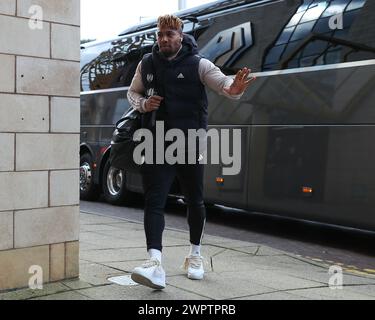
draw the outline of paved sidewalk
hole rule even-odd
[[[163,239],[163,265],[167,274],[167,288],[159,292],[140,285],[123,286],[109,281],[111,277],[124,276],[128,279],[132,269],[142,263],[147,257],[143,227],[140,223],[92,214],[81,213],[80,254],[80,279],[59,282],[45,285],[43,290],[23,289],[0,294],[0,300],[9,299],[32,299],[85,300],[89,299],[102,300],[112,299],[119,300],[199,300],[222,299],[262,300],[331,299],[375,299],[375,276],[363,274],[355,274],[343,273],[343,288],[332,290],[328,285],[331,276],[326,265],[267,247],[252,243],[205,235],[202,254],[206,261],[206,272],[204,281],[190,281],[180,267],[189,249],[188,232],[166,228]]]

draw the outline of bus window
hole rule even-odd
[[[156,41],[156,31],[150,31],[150,32],[143,34],[127,38],[126,40],[122,39],[114,43],[114,49],[118,53],[114,55],[113,60],[115,62],[120,63],[121,67],[118,72],[116,77],[113,82],[112,86],[130,86],[132,80],[134,76],[136,69],[144,54],[151,52],[153,46]]]
[[[118,75],[118,73],[123,63],[121,62],[116,62],[112,61],[113,53],[113,47],[107,45],[101,50],[103,46],[93,46],[86,49],[83,53],[83,57],[87,56],[90,57],[90,53],[97,53],[92,60],[90,59],[81,69],[81,91],[90,91],[94,90],[107,89],[112,87],[113,81]]]
[[[88,91],[106,89],[127,86],[129,86],[134,75],[137,66],[143,55],[148,52],[151,52],[152,46],[156,40],[155,33],[150,33],[121,39],[102,45],[89,47],[82,52],[82,60],[87,63],[81,67],[81,91]]]
[[[323,64],[325,65],[330,64],[370,59],[375,59],[375,42],[373,37],[375,26],[375,19],[364,13],[369,12],[375,9],[361,10],[364,6],[373,6],[373,1],[357,0],[338,0],[324,1],[305,0],[296,11],[285,26],[274,43],[268,49],[264,58],[263,66],[262,70],[274,70],[301,67],[305,67]],[[280,57],[275,57],[275,52],[280,53]]]
[[[200,50],[200,54],[211,61],[222,69],[229,68],[237,58],[239,56],[250,48],[253,44],[251,32],[251,22],[247,22],[224,30],[220,32]]]
[[[91,46],[85,49],[81,50],[81,65],[80,84],[81,88],[80,91],[87,91],[94,90],[92,71],[93,62],[97,60],[101,55],[109,50],[111,46],[110,41],[105,43]]]

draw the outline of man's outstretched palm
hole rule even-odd
[[[250,75],[251,69],[245,68],[242,69],[238,71],[232,84],[229,88],[224,88],[224,91],[230,95],[237,95],[241,94],[247,89],[251,82],[253,82],[256,78],[257,77],[252,77],[248,79],[249,73]]]

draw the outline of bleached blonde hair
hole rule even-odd
[[[157,26],[159,29],[162,28],[169,28],[182,32],[183,28],[184,25],[182,20],[176,16],[167,14],[166,15],[160,16],[158,19]]]

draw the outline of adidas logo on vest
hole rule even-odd
[[[177,79],[184,79],[185,78],[183,74],[181,72],[177,77]]]

